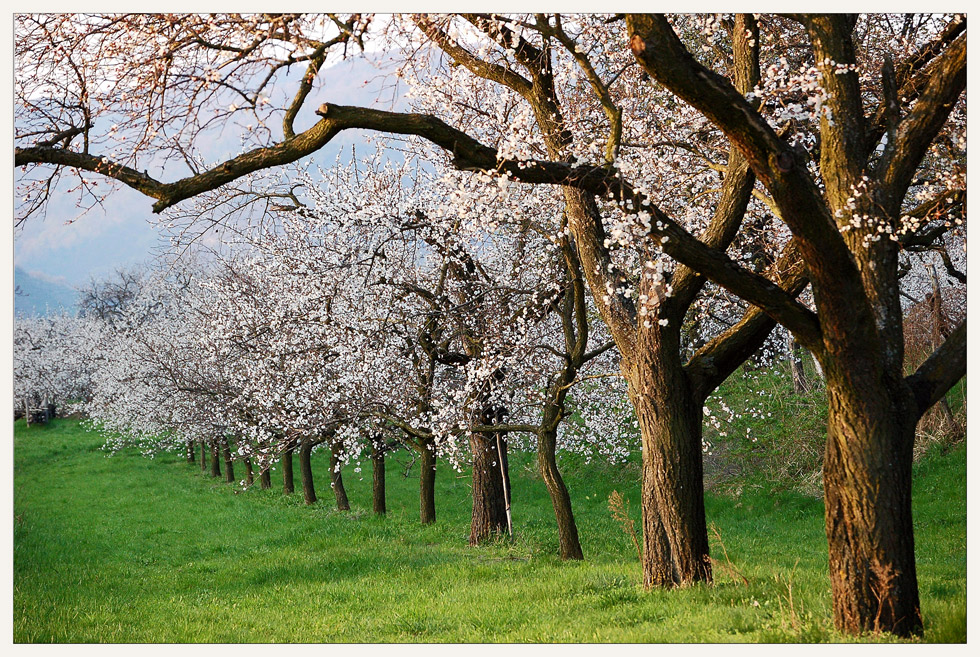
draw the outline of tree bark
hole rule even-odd
[[[207,469],[206,446],[205,441],[201,439],[200,444],[200,465],[202,473],[205,473]]]
[[[572,509],[569,493],[557,466],[556,455],[557,429],[548,431],[543,431],[538,434],[538,464],[540,473],[549,493],[557,522],[560,556],[563,560],[572,559],[580,560],[584,558]]]
[[[187,461],[190,465],[195,463],[195,448],[194,443],[192,439],[188,439],[186,442],[186,449]]]
[[[642,469],[641,502],[644,546],[643,553],[643,580],[645,588],[684,586],[712,579],[703,495],[702,426],[702,405],[691,389],[690,382],[680,363],[676,329],[655,326],[640,332],[639,347],[632,362],[624,361],[624,372],[627,376],[629,395],[635,408],[642,441]]]
[[[284,494],[290,494],[294,493],[293,466],[293,448],[289,446],[283,453],[282,461],[283,471],[283,488]]]
[[[271,473],[268,467],[260,472],[260,489],[265,490],[271,489]]]
[[[334,491],[338,510],[343,511],[349,511],[350,507],[345,488],[343,483],[340,459],[335,448],[331,448],[330,457],[330,469],[331,485]]]
[[[313,505],[317,500],[314,487],[313,476],[311,466],[311,453],[313,445],[310,441],[305,441],[301,444],[299,456],[301,479],[301,485],[303,490],[304,500],[307,505]]]
[[[250,458],[246,457],[244,460],[244,463],[246,471],[246,485],[251,486],[254,481],[254,475],[252,463]]]
[[[422,525],[434,523],[436,519],[435,502],[435,495],[436,459],[433,446],[423,444],[420,454],[421,461],[420,478],[420,516]]]
[[[386,489],[385,466],[385,448],[383,439],[373,438],[371,458],[372,462],[372,500],[374,513],[378,515],[386,515]]]
[[[211,477],[221,477],[221,470],[219,448],[218,439],[215,439],[211,446]]]
[[[915,564],[911,502],[912,449],[918,416],[907,388],[901,384],[872,386],[865,380],[859,388],[828,377],[829,423],[824,467],[825,515],[835,625],[843,632],[886,631],[905,636],[921,634],[922,628]]]
[[[496,434],[471,434],[469,440],[473,458],[472,475],[472,506],[471,529],[469,545],[477,545],[489,539],[496,534],[506,534],[508,530],[505,490],[509,483],[501,474],[501,462],[505,463],[503,472],[507,473],[506,450],[506,443],[501,441],[503,454],[498,454]]]
[[[235,480],[232,456],[228,438],[226,436],[222,438],[222,453],[225,465],[225,482],[234,484]]]
[[[788,357],[793,385],[794,393],[798,395],[806,393],[808,389],[799,345],[791,333],[787,331],[787,347]]]

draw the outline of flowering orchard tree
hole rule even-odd
[[[14,408],[23,408],[29,424],[31,420],[31,411],[37,408],[64,407],[73,402],[85,402],[92,394],[92,378],[101,366],[103,355],[99,347],[102,328],[97,321],[61,314],[45,317],[16,317],[14,324],[13,362],[14,366]]]
[[[223,398],[228,393],[219,372],[196,348],[194,334],[190,329],[195,315],[186,293],[193,284],[193,274],[185,270],[167,278],[160,275],[148,277],[136,297],[120,313],[114,315],[111,330],[104,330],[101,349],[107,356],[93,379],[93,396],[84,408],[94,424],[108,434],[107,447],[115,451],[126,446],[136,446],[149,456],[161,450],[181,450],[191,446],[191,441],[203,441],[212,447],[213,467],[218,465],[215,455],[220,448],[225,412]]]
[[[943,177],[937,191],[942,202],[964,187],[954,165],[966,158],[961,96],[966,84],[965,17],[947,17],[899,40],[879,30],[866,49],[855,38],[859,16],[796,16],[806,33],[827,111],[820,117],[820,142],[813,158],[793,148],[731,84],[694,59],[665,17],[635,16],[626,18],[631,48],[644,70],[722,129],[751,165],[792,231],[813,286],[816,313],[774,313],[819,360],[827,377],[830,418],[823,477],[835,623],[843,631],[885,630],[905,635],[921,633],[911,520],[911,467],[914,432],[919,417],[965,374],[965,321],[911,376],[905,376],[902,313],[898,281],[898,258],[903,236],[921,237],[923,225],[908,213],[918,206],[916,172],[939,168]],[[945,130],[952,148],[933,148]],[[951,223],[943,205],[937,220]]]
[[[338,33],[326,38],[322,20],[137,17],[18,18],[17,165],[23,167],[21,216],[42,205],[49,177],[73,171],[126,184],[155,199],[156,212],[265,168],[280,166],[315,152],[342,130],[356,128],[420,137],[450,155],[452,166],[481,178],[557,187],[574,249],[600,315],[617,345],[643,441],[644,581],[649,586],[673,586],[710,578],[701,488],[700,407],[705,397],[781,323],[818,359],[827,377],[830,417],[824,475],[835,621],[846,632],[880,629],[906,635],[921,632],[911,524],[911,441],[918,418],[965,373],[965,322],[913,374],[905,376],[898,272],[901,249],[930,243],[956,226],[957,208],[964,201],[966,20],[962,17],[826,16],[497,16],[411,16],[413,46],[434,46],[458,64],[445,75],[411,74],[425,82],[420,107],[443,94],[442,103],[420,113],[398,113],[322,103],[314,126],[297,134],[293,123],[311,97],[311,83],[322,61],[311,56],[302,82],[275,75],[295,60],[357,39],[364,21],[353,18],[333,21]],[[681,362],[681,327],[706,278],[752,306],[736,327],[712,338],[685,363]],[[194,142],[241,108],[235,92],[260,119],[281,115],[282,130],[256,129],[245,153],[218,164],[202,165]],[[110,32],[135,52],[119,69],[105,64],[122,55],[93,59]],[[170,183],[152,158],[180,151],[191,171]],[[152,84],[154,105],[131,112],[133,81],[141,77]],[[123,128],[95,128],[87,115],[128,116]],[[270,110],[256,92],[280,81],[285,92]],[[796,299],[808,280],[813,289],[813,308]],[[743,237],[739,254],[739,226],[767,235],[764,241]],[[170,114],[181,131],[177,142],[164,132]],[[69,100],[51,106],[52,84]],[[188,87],[208,92],[188,97]]]
[[[329,323],[311,327],[332,338],[308,336],[308,344],[329,343],[344,395],[357,400],[347,405],[401,430],[404,441],[422,455],[422,518],[435,519],[431,480],[436,452],[459,463],[459,437],[465,435],[473,463],[474,507],[471,541],[476,544],[494,532],[507,530],[505,451],[505,432],[534,433],[555,504],[563,555],[582,558],[570,504],[555,461],[555,438],[565,399],[580,367],[612,345],[588,352],[585,295],[581,283],[563,284],[568,263],[555,239],[547,237],[546,223],[520,209],[525,199],[502,193],[498,186],[449,173],[419,174],[413,166],[378,168],[377,161],[335,169],[320,183],[302,174],[292,178],[295,205],[276,230],[263,231],[251,244],[267,258],[265,282],[250,286],[269,295],[255,316],[293,322],[311,312],[286,316],[273,305],[305,293],[330,311]],[[476,220],[462,221],[460,197],[474,194],[474,183],[484,201]],[[270,325],[269,332],[250,331],[251,335],[275,335],[282,327]],[[347,336],[361,336],[360,341],[343,348]],[[560,372],[550,383],[542,372]],[[251,263],[246,269],[253,274],[260,268]],[[406,180],[414,170],[417,182]]]

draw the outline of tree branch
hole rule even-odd
[[[880,201],[888,214],[897,214],[914,174],[932,142],[945,123],[962,91],[966,88],[966,70],[967,58],[966,35],[962,34],[935,63],[932,74],[916,105],[899,125],[894,139],[887,144],[876,169],[876,177],[879,181]]]
[[[966,320],[964,320],[945,341],[906,381],[913,391],[918,408],[919,417],[936,403],[966,374],[967,342]]]

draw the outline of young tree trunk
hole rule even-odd
[[[271,489],[271,473],[268,467],[260,472],[260,489],[265,490]]]
[[[343,511],[349,511],[350,507],[342,477],[341,464],[336,451],[332,448],[330,454],[330,469],[331,485],[334,491],[338,510]]]
[[[935,266],[930,264],[928,268],[933,290],[931,298],[932,331],[932,350],[937,349],[948,335],[951,329],[945,312],[940,281]],[[943,423],[953,435],[959,435],[962,430],[955,418],[945,395],[934,407],[942,419]]]
[[[539,471],[550,495],[557,523],[559,542],[560,556],[563,560],[584,558],[571,505],[569,493],[557,466],[556,455],[557,429],[550,431],[543,431],[538,434],[538,461]]]
[[[383,438],[372,438],[372,451],[371,455],[373,476],[372,481],[372,494],[373,510],[376,515],[386,515],[386,489],[385,466],[385,450]]]
[[[429,445],[423,445],[420,454],[421,461],[420,476],[420,515],[422,524],[434,523],[436,519],[435,504],[435,493],[434,489],[436,472],[436,459],[434,451]]]
[[[218,441],[216,438],[211,447],[211,473],[212,477],[221,477],[221,473],[220,458]]]
[[[912,450],[917,417],[909,394],[904,395],[900,383],[890,391],[883,385],[874,386],[866,380],[858,387],[828,377],[828,437],[823,470],[825,498],[825,517],[835,624],[842,632],[886,631],[902,636],[921,634],[922,628],[915,563],[911,501]]]
[[[495,534],[506,534],[508,530],[505,490],[507,482],[501,473],[501,463],[504,462],[504,470],[506,474],[506,453],[505,442],[501,441],[503,453],[498,455],[496,434],[471,434],[469,440],[473,459],[472,474],[472,506],[471,529],[469,544],[476,545],[487,540]]]
[[[284,494],[290,494],[294,493],[293,467],[293,448],[289,446],[283,453],[282,459],[283,475],[283,488]]]
[[[808,388],[805,375],[801,353],[801,348],[791,333],[787,331],[787,350],[794,393],[799,395],[807,392]]]
[[[246,485],[251,486],[254,481],[254,474],[251,460],[248,456],[244,459],[244,463],[246,470]]]
[[[641,500],[643,531],[643,580],[645,588],[684,586],[712,579],[703,495],[702,426],[702,404],[695,397],[671,339],[675,334],[668,329],[662,331],[656,326],[642,333],[636,358],[627,371],[629,395],[636,411],[642,442],[642,473]]]
[[[202,473],[205,473],[207,469],[206,446],[205,441],[201,439],[200,444],[200,465]]]
[[[186,456],[188,464],[195,464],[195,448],[194,443],[192,439],[188,439],[186,442]]]
[[[313,505],[317,500],[314,487],[313,476],[311,466],[311,453],[313,445],[310,441],[305,441],[301,444],[299,456],[301,479],[301,485],[303,490],[304,500],[307,505]]]
[[[225,482],[234,484],[235,480],[232,455],[228,438],[226,436],[222,438],[222,453],[225,465]]]

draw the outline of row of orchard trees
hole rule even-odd
[[[571,385],[611,341],[642,441],[644,581],[648,587],[671,587],[711,579],[702,488],[701,430],[703,401],[782,324],[813,354],[826,375],[830,411],[824,472],[827,531],[835,621],[843,631],[921,632],[911,513],[912,440],[918,418],[965,374],[965,321],[911,375],[905,369],[900,277],[909,251],[931,249],[955,272],[947,245],[965,234],[966,18],[948,15],[428,15],[382,16],[291,15],[25,16],[17,20],[17,163],[23,219],[45,205],[53,178],[73,177],[83,198],[101,199],[105,181],[128,186],[155,200],[154,209],[199,238],[197,218],[240,228],[244,219],[281,214],[324,221],[323,199],[285,167],[317,152],[344,130],[359,129],[397,136],[400,151],[438,176],[415,189],[400,173],[398,186],[418,196],[390,215],[376,247],[351,248],[357,264],[318,253],[307,259],[268,255],[292,239],[288,220],[266,221],[263,236],[209,285],[226,292],[230,308],[258,286],[248,278],[292,262],[273,279],[297,280],[301,295],[326,285],[338,300],[322,322],[338,346],[317,350],[308,339],[313,316],[286,291],[269,299],[294,311],[289,330],[236,314],[212,333],[215,402],[238,428],[285,416],[286,439],[309,434],[313,416],[338,422],[334,440],[397,426],[426,455],[465,434],[475,463],[493,434],[533,433],[559,520],[570,507],[552,455]],[[335,105],[316,85],[335,58],[365,46],[401,63],[393,78],[408,85],[409,112]],[[280,359],[278,366],[248,374],[298,394],[262,402],[221,359],[259,346]],[[241,154],[210,165],[205,150],[215,127],[242,134]],[[355,239],[343,210],[299,242],[299,254],[329,234],[343,245]],[[331,383],[314,375],[334,368],[351,373],[329,407],[286,408],[295,399],[330,397]],[[382,395],[360,395],[382,361],[399,384]],[[390,261],[420,266],[421,278],[371,278]],[[257,460],[268,451],[266,430],[252,429]],[[522,411],[525,390],[540,390],[535,413]],[[564,532],[562,556],[578,557],[576,539]],[[388,425],[353,426],[367,410]],[[387,361],[357,360],[391,348]],[[739,315],[718,320],[717,302]],[[303,358],[323,359],[287,376]],[[530,369],[531,353],[548,363]],[[405,198],[387,186],[385,200]]]
[[[137,445],[148,453],[161,449],[210,450],[215,474],[223,457],[228,481],[234,480],[233,460],[243,460],[248,485],[257,471],[262,487],[270,487],[269,470],[280,461],[292,493],[293,454],[297,454],[306,503],[317,501],[309,460],[315,447],[330,453],[333,489],[340,509],[348,508],[341,475],[342,464],[368,456],[375,470],[374,509],[384,513],[384,454],[397,444],[416,451],[420,464],[420,513],[423,524],[435,521],[434,483],[438,456],[456,467],[473,464],[473,515],[470,542],[476,544],[508,528],[507,445],[536,448],[554,502],[564,554],[582,557],[568,494],[556,465],[557,448],[584,449],[615,458],[629,452],[620,439],[622,414],[588,412],[623,393],[607,375],[613,370],[611,341],[589,349],[588,301],[581,283],[570,280],[571,262],[530,218],[520,216],[519,202],[490,204],[480,223],[463,226],[445,181],[411,167],[368,161],[352,163],[315,180],[302,172],[293,177],[293,190],[307,192],[276,212],[276,221],[240,231],[238,241],[191,263],[177,260],[147,282],[104,331],[101,351],[107,355],[95,376],[87,414],[110,435],[113,447]],[[591,382],[578,425],[560,421],[571,413],[576,377]],[[609,437],[599,446],[575,439],[585,432]]]

